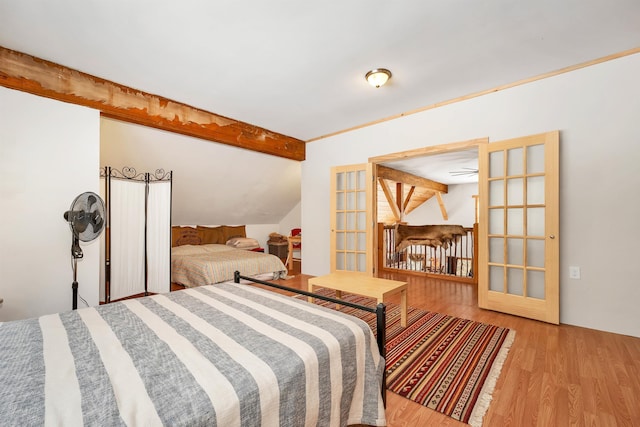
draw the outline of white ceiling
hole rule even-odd
[[[640,0],[410,0],[394,2],[376,0],[272,1],[256,0],[134,0],[0,0],[0,45],[125,85],[304,140],[315,138],[447,100],[528,78],[640,46]],[[365,82],[364,73],[375,67],[388,67],[394,74],[388,85],[375,90]]]
[[[418,176],[426,178],[450,185],[459,184],[474,183],[478,182],[478,152],[477,148],[463,151],[459,151],[441,154],[416,157],[408,159],[401,159],[393,161],[388,161],[380,164]],[[476,173],[467,173],[475,170]]]

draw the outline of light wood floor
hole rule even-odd
[[[566,325],[557,326],[504,314],[478,309],[477,304],[477,291],[473,285],[402,275],[384,275],[380,277],[409,281],[409,305],[419,308],[510,328],[516,331],[516,337],[496,386],[492,401],[483,423],[483,427],[504,426],[596,426],[600,427],[619,426],[640,426],[640,338],[626,336]],[[387,393],[387,419],[389,427],[406,426],[462,426],[466,425],[392,393]],[[306,282],[310,276],[301,275],[298,270],[292,279],[277,281],[287,286],[306,289]],[[629,315],[629,322],[638,317]]]

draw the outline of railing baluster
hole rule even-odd
[[[458,236],[452,240],[446,249],[442,246],[435,247],[426,245],[412,245],[400,252],[395,252],[396,242],[395,226],[381,225],[382,233],[379,243],[383,249],[381,255],[384,259],[381,265],[385,268],[415,272],[421,272],[451,277],[473,278],[472,267],[475,263],[474,244],[475,235],[472,228],[465,228],[465,234]]]

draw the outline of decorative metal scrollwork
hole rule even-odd
[[[108,167],[102,168],[100,171],[100,177],[104,178],[109,175],[111,178],[132,180],[144,182],[149,182],[170,181],[172,177],[172,172],[170,171],[166,172],[163,168],[156,169],[154,173],[138,173],[134,167],[124,166],[120,172],[120,170]]]
[[[172,173],[171,171],[167,172],[166,173],[164,169],[160,168],[161,169],[156,169],[153,175],[149,174],[149,180],[150,182],[159,181],[166,181],[171,180]]]
[[[136,169],[132,167],[130,167],[125,166],[122,170],[122,175],[126,178],[131,179],[135,179],[137,178],[136,173]],[[144,174],[140,174],[141,177]]]

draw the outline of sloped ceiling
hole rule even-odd
[[[189,137],[110,119],[101,118],[101,167],[108,166],[120,170],[125,166],[134,168],[139,172],[152,172],[160,168],[173,172],[172,223],[180,225],[261,224],[277,224],[300,202],[300,178],[301,166],[299,162],[224,145],[219,145]]]

